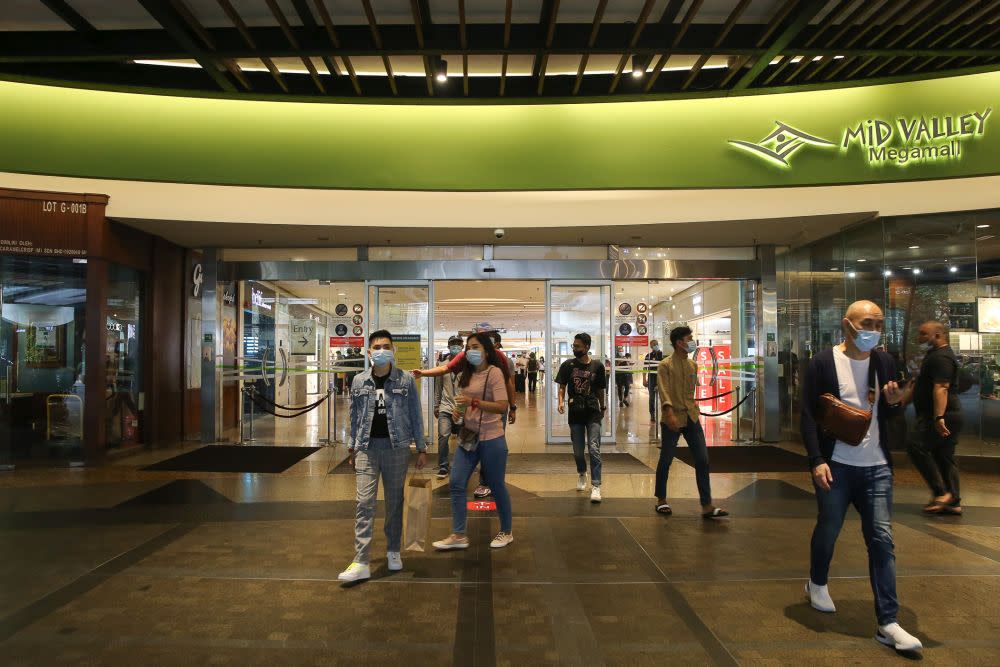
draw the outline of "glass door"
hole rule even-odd
[[[558,413],[558,387],[555,378],[562,363],[573,358],[572,343],[576,333],[587,333],[592,337],[591,357],[605,365],[608,378],[608,412],[603,422],[602,438],[613,439],[616,413],[614,375],[610,370],[613,339],[610,334],[612,285],[610,281],[548,281],[546,285],[546,371],[544,375],[546,443],[566,444],[571,442],[567,415]]]
[[[419,368],[426,368],[432,355],[434,323],[433,318],[434,286],[432,281],[368,281],[367,301],[361,314],[362,321],[367,321],[367,334],[384,328],[392,334],[396,349],[396,364],[400,369],[410,371]],[[424,434],[426,441],[430,444],[432,434],[436,429],[436,423],[433,418],[433,380],[417,379],[424,415]],[[366,353],[365,358],[366,368],[370,362]],[[368,348],[366,339],[363,347]]]

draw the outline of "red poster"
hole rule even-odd
[[[363,347],[365,346],[363,337],[330,337],[330,348],[349,347]]]
[[[625,336],[615,335],[615,346],[648,346],[649,342],[649,336]]]

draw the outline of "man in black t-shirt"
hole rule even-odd
[[[590,357],[591,337],[586,333],[578,333],[573,342],[574,359],[565,361],[560,367],[555,380],[559,386],[558,410],[561,415],[566,412],[568,394],[569,415],[568,419],[576,464],[579,477],[577,491],[583,491],[586,487],[586,462],[583,448],[589,449],[592,482],[591,503],[601,503],[601,423],[606,408],[605,403],[606,398],[605,389],[607,382],[604,365]]]
[[[916,412],[917,428],[916,438],[909,444],[908,451],[911,459],[931,489],[933,498],[923,511],[928,514],[961,514],[959,474],[955,461],[955,450],[962,423],[958,391],[958,361],[948,341],[946,325],[936,321],[927,321],[919,327],[918,342],[926,352],[916,383],[903,395],[903,403],[912,400]]]

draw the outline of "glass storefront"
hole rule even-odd
[[[83,460],[84,366],[86,308],[86,262],[78,259],[0,255],[0,409],[3,413],[3,437],[0,443],[0,463],[45,462],[77,462]]]
[[[142,303],[142,272],[112,263],[108,272],[108,289],[105,318],[107,331],[105,355],[106,383],[105,430],[108,449],[134,446],[142,442],[140,420],[144,405],[144,394],[142,390],[142,355],[143,331],[141,325]]]
[[[924,321],[937,320],[949,325],[950,344],[961,361],[959,387],[965,425],[960,439],[959,454],[1000,456],[1000,363],[1000,263],[1000,244],[995,235],[1000,228],[1000,210],[879,218],[850,228],[817,242],[778,255],[780,399],[782,424],[790,438],[798,431],[800,381],[807,361],[818,352],[841,341],[841,320],[847,304],[859,299],[869,299],[882,306],[886,319],[884,343],[888,352],[895,357],[904,378],[918,373],[923,356],[917,344],[917,330]]]

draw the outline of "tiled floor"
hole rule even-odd
[[[473,547],[462,553],[404,553],[405,570],[390,575],[382,558],[386,546],[379,517],[373,545],[373,580],[358,586],[341,586],[335,578],[353,552],[354,478],[327,472],[347,456],[344,446],[325,447],[280,474],[169,472],[140,469],[195,446],[148,452],[95,469],[20,469],[0,476],[0,651],[4,665],[189,665],[537,665],[818,665],[873,664],[905,659],[873,641],[874,623],[865,552],[856,515],[850,513],[836,552],[830,584],[839,612],[827,616],[811,610],[802,593],[815,508],[807,472],[712,474],[715,498],[734,513],[727,522],[709,523],[699,519],[693,469],[678,460],[671,471],[670,496],[676,514],[668,519],[652,513],[652,472],[659,450],[640,436],[604,448],[633,454],[649,468],[648,472],[606,473],[600,506],[575,491],[576,474],[568,447],[545,446],[536,417],[528,409],[509,431],[512,452],[565,453],[565,463],[539,474],[511,474],[515,542],[499,552],[486,546],[497,526],[491,514],[474,513],[468,528]],[[919,514],[928,494],[912,468],[897,469],[894,524],[902,624],[925,641],[924,662],[933,665],[1000,665],[1000,477],[967,472],[963,478],[965,517],[930,519]],[[445,482],[435,480],[432,537],[445,536],[450,525]]]

